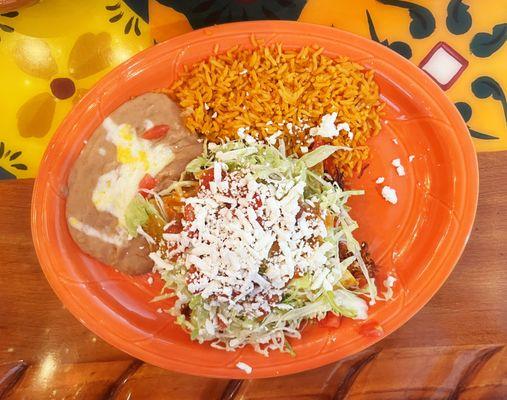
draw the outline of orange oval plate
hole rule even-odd
[[[431,79],[415,66],[385,47],[355,35],[332,28],[301,23],[268,21],[230,24],[195,31],[160,44],[135,56],[104,77],[80,102],[59,127],[44,156],[33,194],[32,217],[33,240],[41,266],[51,286],[70,311],[91,330],[108,342],[133,356],[161,367],[191,374],[244,379],[246,374],[234,366],[239,360],[253,367],[252,377],[268,377],[293,373],[327,364],[366,348],[398,328],[426,304],[444,282],[458,260],[471,230],[477,203],[478,187],[477,159],[467,128],[453,105]],[[235,45],[251,47],[251,35],[268,43],[281,43],[291,49],[313,44],[324,47],[326,54],[333,56],[344,55],[374,71],[387,109],[382,132],[370,141],[371,153],[368,167],[362,177],[353,181],[351,187],[367,190],[365,195],[352,201],[353,215],[361,225],[356,237],[368,242],[373,256],[380,268],[380,277],[393,271],[398,278],[394,300],[371,307],[369,321],[343,320],[341,328],[333,329],[310,325],[304,329],[303,338],[292,342],[296,356],[274,352],[267,358],[248,348],[233,352],[225,352],[194,342],[174,323],[172,316],[156,312],[162,304],[149,302],[160,290],[160,281],[148,286],[146,276],[136,277],[125,276],[83,254],[69,236],[65,219],[65,193],[68,174],[85,141],[109,113],[129,99],[145,92],[169,86],[184,64],[191,64],[210,56],[216,44],[223,51]],[[374,180],[380,176],[385,176],[385,183],[397,190],[399,201],[395,206],[384,201]],[[391,163],[394,158],[400,158],[407,172],[406,176],[399,177]],[[409,155],[414,155],[413,162],[408,161]]]

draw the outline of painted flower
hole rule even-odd
[[[60,101],[66,101],[71,100],[74,104],[83,96],[87,89],[80,87],[80,81],[109,67],[112,62],[111,36],[104,32],[96,34],[87,32],[78,37],[70,52],[67,63],[67,72],[62,74],[59,70],[50,46],[43,39],[26,37],[17,40],[13,52],[14,59],[18,67],[24,72],[32,77],[47,80],[49,89],[45,92],[38,93],[24,103],[17,112],[17,126],[21,137],[43,137],[49,132],[55,113],[55,109]]]

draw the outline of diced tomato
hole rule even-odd
[[[165,233],[177,234],[182,232],[183,228],[182,224],[180,219],[176,220],[174,220],[168,227],[165,231]]]
[[[384,330],[382,326],[375,321],[371,321],[366,323],[362,325],[361,326],[359,330],[360,334],[367,337],[380,337],[384,335]]]
[[[200,184],[207,189],[211,188],[210,187],[210,181],[211,183],[214,179],[214,172],[213,168],[210,168],[203,172],[203,173],[200,178]]]
[[[252,201],[252,206],[255,210],[259,209],[262,205],[262,201],[260,197],[256,192],[253,196]]]
[[[157,125],[147,130],[142,134],[142,138],[144,139],[151,140],[156,140],[165,137],[170,128],[169,125],[163,124],[159,125]]]
[[[328,312],[325,318],[319,321],[318,322],[319,325],[326,328],[339,328],[341,324],[341,316],[337,315],[332,312]]]
[[[138,188],[141,195],[146,198],[149,195],[143,189],[147,190],[151,190],[152,189],[157,185],[158,181],[157,179],[148,174],[146,174],[141,180],[139,183]]]
[[[188,270],[188,272],[186,276],[186,283],[189,284],[193,282],[196,278],[196,276],[194,276],[197,272],[197,268],[193,265],[191,265]]]
[[[207,189],[211,188],[210,187],[210,182],[214,181],[214,170],[213,168],[209,168],[203,172],[200,178],[200,185]],[[227,176],[226,171],[222,170],[221,174],[222,176],[222,180]]]
[[[190,221],[194,221],[195,217],[194,209],[192,205],[190,204],[186,204],[184,208],[184,213],[183,218],[187,221],[192,222]]]

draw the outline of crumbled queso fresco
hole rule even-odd
[[[386,186],[383,187],[381,193],[385,200],[391,203],[392,204],[396,204],[398,201],[396,190],[386,185]]]
[[[242,170],[222,175],[222,163],[214,162],[213,179],[207,189],[202,185],[196,197],[185,198],[186,208],[194,217],[189,220],[183,220],[183,232],[179,234],[164,234],[163,237],[172,250],[163,254],[159,252],[152,257],[159,268],[167,269],[172,267],[162,259],[170,259],[178,254],[183,254],[185,265],[190,271],[188,289],[192,294],[200,294],[211,311],[224,307],[248,318],[258,318],[270,312],[273,305],[279,303],[288,282],[297,274],[313,273],[318,277],[313,284],[332,290],[333,277],[325,275],[327,270],[323,267],[327,261],[325,254],[332,245],[326,242],[319,244],[318,238],[325,238],[327,231],[323,219],[311,205],[302,206],[299,202],[304,190],[304,183],[300,182],[292,187],[283,187],[290,181],[274,184],[258,183],[251,172]],[[205,325],[208,334],[213,335],[218,320],[227,325],[231,322],[222,315],[212,315]],[[270,253],[273,243],[278,243],[278,249]],[[281,200],[277,200],[284,192],[288,192]]]
[[[338,136],[342,130],[346,131],[349,139],[352,140],[353,138],[353,134],[348,123],[335,123],[338,115],[335,111],[334,113],[324,115],[319,126],[310,129],[310,136],[320,136],[324,138],[332,138]]]
[[[405,174],[405,170],[399,158],[397,158],[392,161],[392,165],[396,168],[397,174],[400,176],[404,176]]]

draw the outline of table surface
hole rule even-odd
[[[371,348],[339,362],[300,374],[280,378],[238,381],[195,377],[161,369],[132,358],[95,337],[64,308],[47,283],[37,261],[30,235],[30,201],[34,180],[0,181],[0,305],[0,388],[0,399],[299,399],[507,399],[507,308],[505,298],[507,291],[507,268],[504,259],[507,252],[507,152],[479,153],[480,181],[480,195],[477,216],[471,238],[461,259],[449,279],[433,299],[406,325]]]

